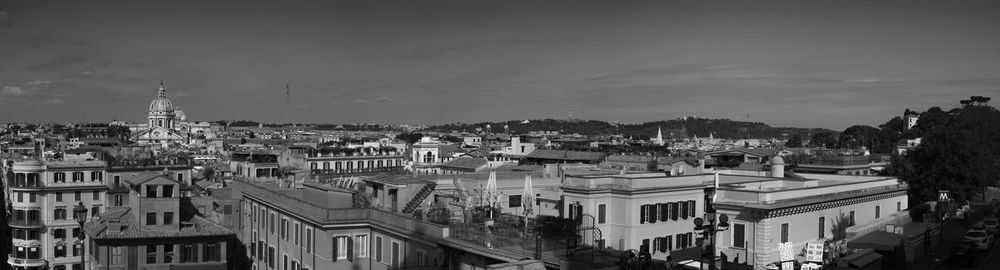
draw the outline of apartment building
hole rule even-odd
[[[124,182],[128,197],[124,205],[109,207],[107,212],[101,214],[84,225],[88,249],[87,258],[88,269],[228,269],[229,241],[236,239],[236,233],[210,221],[193,209],[189,195],[181,190],[185,185],[168,173],[158,172],[147,172],[126,178]]]
[[[70,154],[62,158],[44,158],[40,160],[21,160],[13,162],[9,173],[3,173],[6,178],[5,191],[10,201],[10,217],[8,223],[12,231],[13,241],[12,254],[8,254],[7,264],[17,270],[46,269],[84,269],[79,260],[84,251],[80,236],[80,226],[73,216],[73,207],[80,205],[86,208],[87,216],[95,216],[103,213],[107,205],[105,198],[108,188],[105,181],[106,162],[95,159],[92,153]]]
[[[250,269],[257,270],[277,269],[287,270],[343,269],[440,269],[444,262],[444,251],[438,248],[436,240],[447,236],[447,227],[416,219],[405,211],[422,201],[433,189],[433,185],[415,186],[411,183],[383,180],[365,184],[366,188],[379,187],[365,192],[375,193],[380,206],[371,208],[354,208],[352,198],[353,191],[333,185],[310,182],[304,183],[301,189],[285,187],[276,183],[249,182],[236,180],[231,186],[234,196],[242,196],[242,209],[240,239],[248,247],[247,253],[251,261]],[[431,186],[429,190],[421,187]]]

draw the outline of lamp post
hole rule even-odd
[[[74,207],[73,211],[74,217],[79,224],[79,235],[77,235],[78,239],[80,243],[80,255],[81,265],[82,269],[86,269],[85,260],[85,234],[83,228],[84,223],[86,222],[87,208],[83,206],[82,202],[78,202],[80,203]]]
[[[729,219],[727,215],[723,214],[718,217],[718,223],[716,220],[716,212],[713,205],[716,189],[715,187],[705,188],[705,217],[704,219],[700,217],[694,219],[695,230],[698,231],[700,246],[707,237],[709,241],[707,252],[702,255],[703,259],[705,257],[709,258],[709,269],[713,270],[717,269],[715,264],[716,236],[716,232],[724,231],[729,228]]]

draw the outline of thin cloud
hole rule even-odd
[[[40,85],[51,84],[52,82],[53,81],[45,80],[34,80],[36,81],[31,81],[25,84],[25,85],[30,86],[36,86]]]
[[[7,96],[20,96],[25,94],[26,93],[21,87],[17,86],[5,86],[1,92],[0,90],[0,95]]]

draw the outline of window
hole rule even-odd
[[[788,235],[789,225],[788,223],[784,223],[782,224],[781,225],[781,229],[780,242],[783,243],[788,242]]]
[[[825,217],[819,217],[818,224],[818,238],[823,239],[821,238],[825,238]]]
[[[599,224],[603,224],[606,223],[606,204],[599,204],[598,207],[598,222]]]
[[[689,209],[688,208],[689,216],[692,217],[696,217],[696,201],[692,200],[690,201],[688,201],[688,205]]]
[[[209,243],[203,245],[202,260],[209,262],[215,262],[220,261],[221,255],[219,244],[215,243]]]
[[[512,207],[510,208],[517,207],[521,207],[521,205],[522,195],[511,195],[509,196],[508,197],[508,207]]]
[[[146,197],[149,198],[156,198],[157,196],[157,187],[154,185],[146,185]]]
[[[281,221],[280,233],[280,237],[285,240],[287,240],[287,234],[288,220],[284,218],[282,218]]]
[[[157,247],[154,245],[147,245],[146,248],[146,263],[149,264],[155,264],[157,260]]]
[[[196,262],[197,258],[197,246],[194,244],[183,244],[181,250],[181,256],[180,261],[181,263],[192,262]]]
[[[54,174],[54,178],[53,182],[56,183],[65,183],[66,179],[66,174],[63,172],[57,172],[55,173]]]
[[[273,268],[274,266],[275,255],[274,252],[275,251],[273,246],[269,246],[268,248],[267,261],[269,267]]]
[[[849,226],[855,226],[855,211],[851,210],[853,211],[850,211],[849,222]]]
[[[82,200],[81,191],[75,191],[74,195],[75,201],[80,201]]]
[[[177,173],[176,176],[178,181],[182,183],[184,183],[184,174],[182,173]]]
[[[897,212],[901,211],[901,202],[897,202],[896,207],[897,205]]]
[[[333,239],[334,245],[334,254],[336,259],[346,259],[347,257],[348,251],[347,247],[348,243],[348,237],[344,236],[338,236]]]
[[[122,206],[123,204],[123,199],[122,195],[115,195],[115,206]]]
[[[150,212],[146,213],[146,225],[156,225],[156,213],[154,212]]]
[[[54,209],[54,211],[53,218],[56,220],[63,220],[67,219],[66,213],[66,209],[62,208],[57,208],[59,209]]]
[[[55,200],[58,202],[61,202],[63,200],[62,195],[63,195],[62,192],[56,192]]]
[[[355,248],[358,257],[368,257],[368,248],[369,244],[368,239],[367,240],[368,235],[358,235],[354,237],[356,238],[356,240],[354,244],[355,244]]]
[[[299,246],[300,242],[301,235],[300,226],[301,228],[300,223],[296,222],[294,228],[294,243]]]
[[[93,171],[95,172],[91,172],[91,181],[93,182],[102,181],[103,179],[103,172],[97,171]]]
[[[84,175],[83,172],[73,172],[72,175],[72,182],[83,182]]]
[[[306,231],[305,241],[306,245],[306,253],[311,253],[313,248],[312,243],[312,238],[313,240],[312,234],[312,230],[311,228],[307,228]]]
[[[283,265],[282,269],[285,270],[289,270],[289,264],[288,257],[287,255],[283,255]]]
[[[72,231],[72,235],[73,237],[77,237],[77,239],[80,235],[80,228],[73,228]]]
[[[16,202],[22,202],[24,201],[23,197],[23,193],[21,192],[15,192],[17,199],[16,197]]]
[[[271,212],[273,213],[269,213],[269,232],[273,234],[275,233],[275,213]]]
[[[163,223],[164,225],[168,225],[173,224],[174,217],[174,213],[172,212],[164,212],[163,215]]]
[[[379,236],[375,236],[375,258],[377,262],[382,262],[382,238]]]
[[[113,178],[113,183],[115,187],[116,187],[120,186],[120,175],[114,175]]]
[[[122,258],[123,252],[123,247],[119,246],[115,247],[111,247],[111,264],[115,265],[119,265],[123,264],[123,256]]]
[[[65,246],[63,245],[58,245],[54,247],[54,257],[66,257],[66,253]]]
[[[741,223],[734,223],[733,230],[733,241],[732,246],[738,248],[746,248],[746,239],[745,235],[746,231],[746,225]]]
[[[174,245],[163,245],[163,250],[164,254],[163,261],[165,263],[171,263],[173,262],[174,254]]]
[[[400,259],[400,246],[398,242],[393,242],[391,243],[392,247],[391,252],[392,260],[390,264],[392,266],[399,266]]]
[[[75,244],[73,247],[73,251],[72,256],[81,256],[83,252],[82,251],[82,245],[80,244]]]
[[[875,209],[875,219],[881,218],[880,217],[880,206],[876,206]]]
[[[99,215],[100,213],[100,206],[93,206],[91,209],[91,216],[95,217]]]
[[[37,194],[33,193],[28,193],[29,195],[29,202],[33,203],[36,202],[37,202]]]
[[[64,241],[66,237],[66,233],[65,229],[54,229],[52,232],[54,238],[59,239],[63,239]]]
[[[92,200],[97,201],[101,200],[100,199],[100,195],[99,191],[93,191],[92,196]]]
[[[162,193],[164,198],[172,198],[173,196],[173,185],[163,185],[162,188]]]
[[[644,224],[646,222],[647,216],[646,218],[647,209],[648,205],[641,205],[640,207],[639,214],[640,220],[640,224]],[[571,210],[573,209],[571,208],[570,208]]]
[[[680,218],[683,219],[687,219],[689,216],[689,212],[688,202],[684,201],[685,202],[679,202],[680,214]]]
[[[647,221],[651,223],[655,223],[658,220],[657,215],[657,205],[655,204],[651,204],[653,205],[648,205],[647,209],[648,211],[647,217]]]

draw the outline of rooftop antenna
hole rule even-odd
[[[286,89],[285,110],[284,114],[285,118],[285,120],[284,118],[286,124],[290,122],[290,85],[286,83]]]
[[[573,112],[573,99],[571,96],[570,100],[569,109],[569,120],[573,120],[574,119]]]

